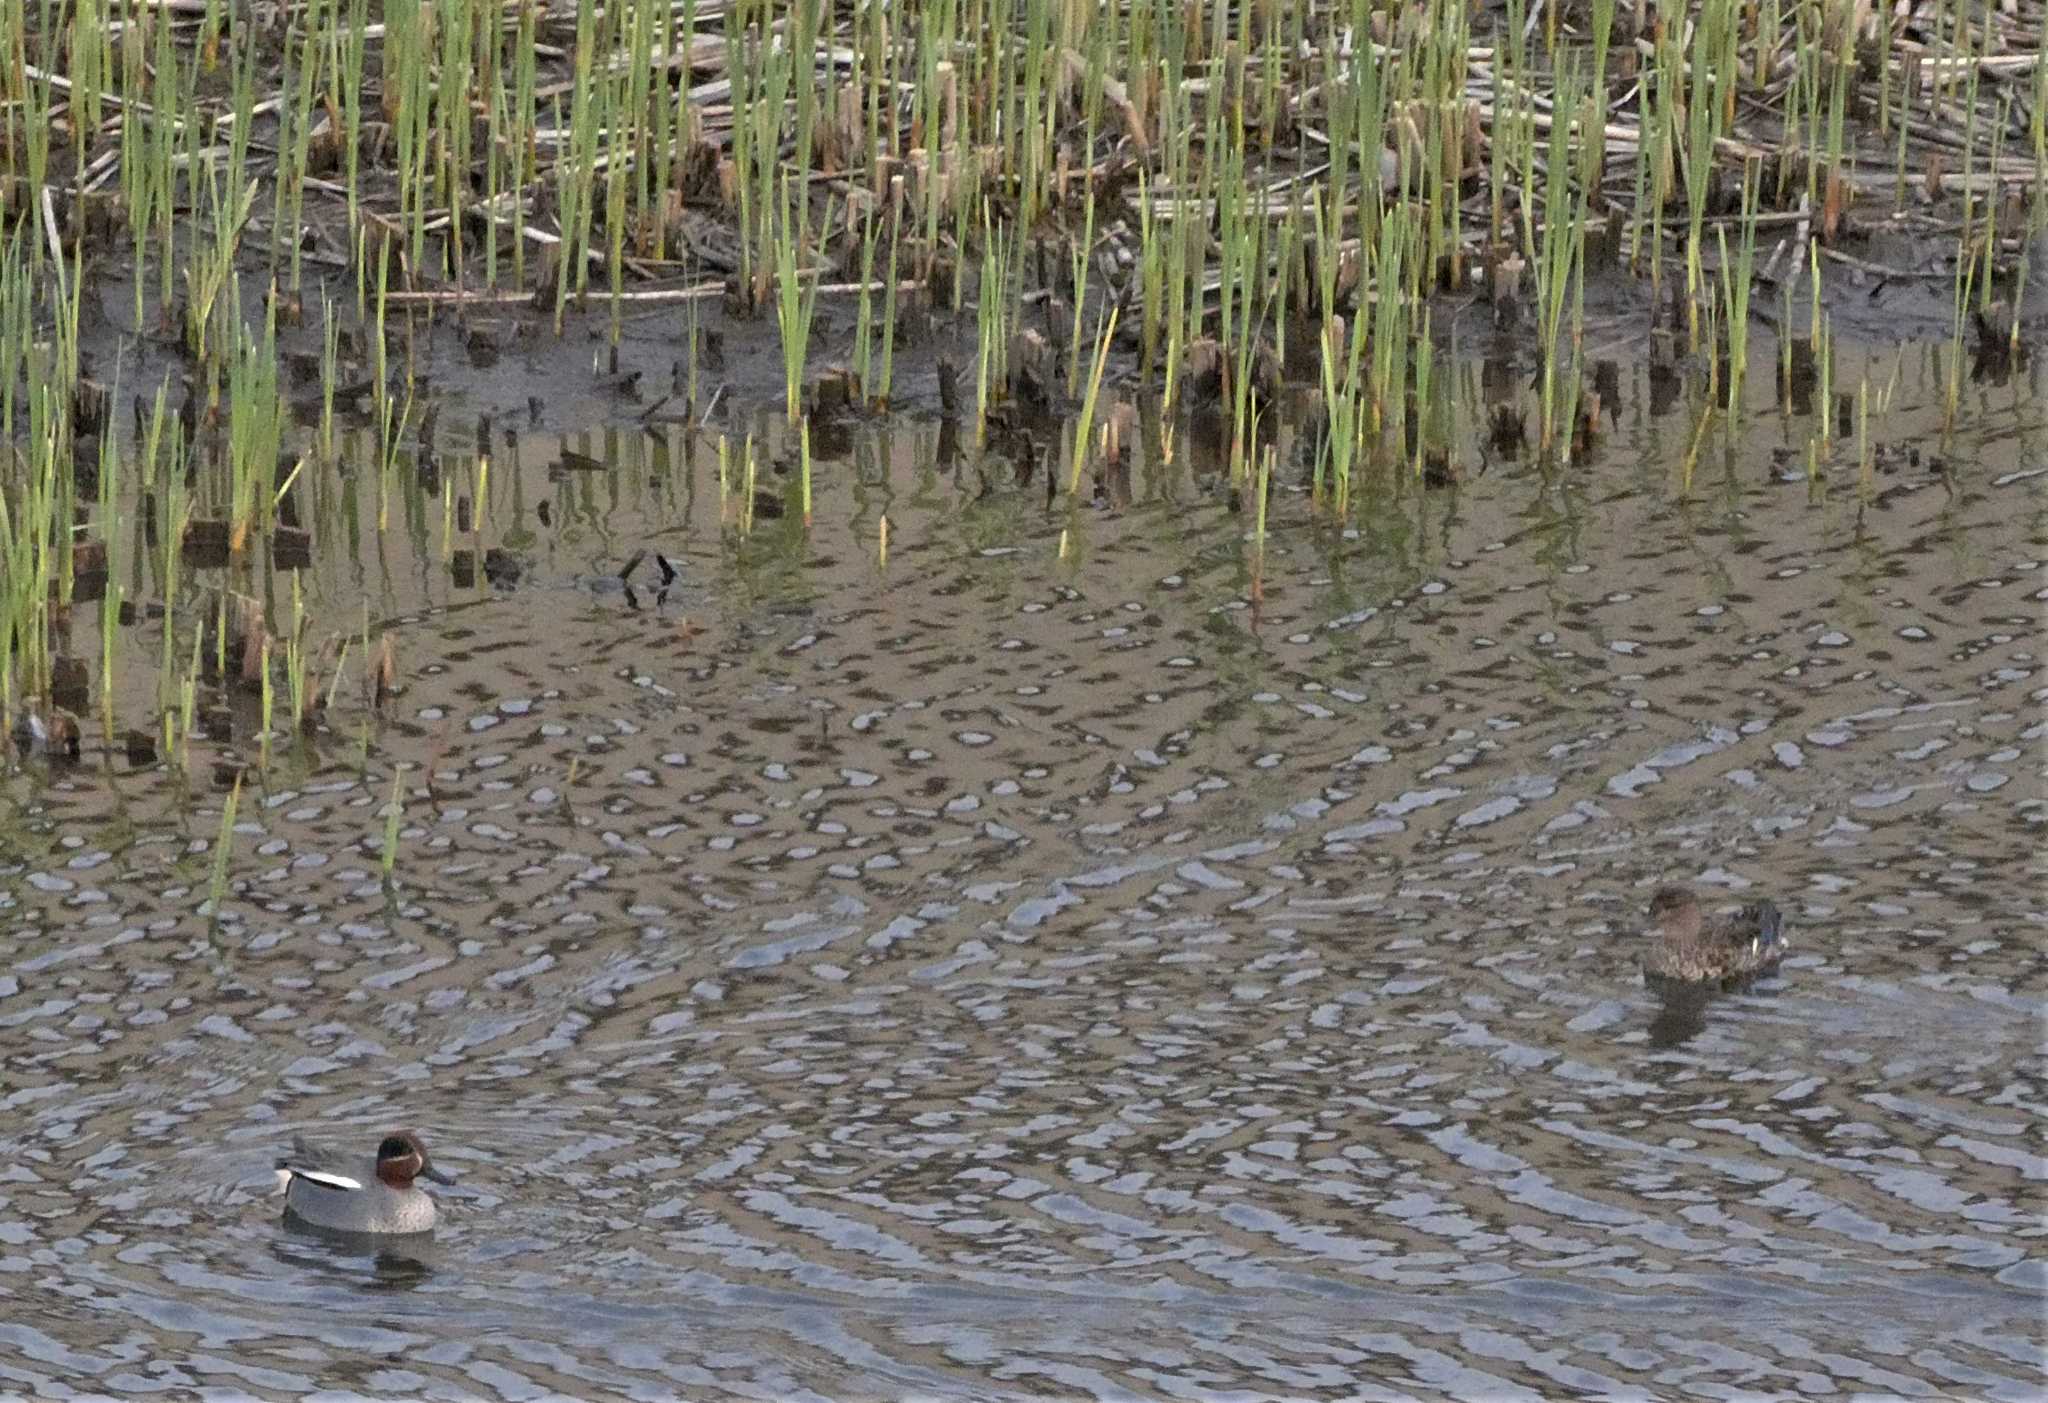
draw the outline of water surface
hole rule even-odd
[[[207,903],[224,795],[209,782],[216,751],[258,762],[254,701],[238,698],[233,740],[194,743],[189,771],[30,759],[0,781],[0,1093],[13,1134],[0,1183],[0,1391],[474,1398],[1325,1397],[2038,1397],[2043,1387],[2041,736],[2043,398],[2030,380],[1973,389],[1962,429],[1940,439],[1933,356],[1904,351],[1888,438],[1926,449],[1810,484],[1791,450],[1813,426],[1766,403],[1684,483],[1685,405],[1657,413],[1637,370],[1593,462],[1559,474],[1499,460],[1452,492],[1387,481],[1353,530],[1315,523],[1290,476],[1262,555],[1210,479],[1198,435],[1074,508],[1009,472],[940,467],[938,426],[914,413],[855,433],[850,456],[820,465],[809,535],[794,513],[739,537],[708,439],[629,427],[567,440],[613,468],[551,476],[552,436],[495,456],[474,540],[443,539],[438,499],[378,534],[371,488],[334,504],[302,593],[327,628],[390,630],[401,688],[380,713],[362,695],[359,657],[315,737],[275,740],[240,797],[219,923]],[[394,1124],[415,1125],[461,1182],[427,1261],[376,1257],[284,1231],[268,1166],[296,1132],[361,1149]],[[1713,1001],[1660,1003],[1637,972],[1642,903],[1666,880],[1696,882],[1712,906],[1773,895],[1796,942],[1781,977]],[[447,553],[466,543],[516,552],[518,585],[454,584]],[[138,624],[116,686],[125,716],[152,705],[156,635]],[[639,549],[673,560],[677,583],[624,594],[610,578]],[[380,857],[394,777],[404,804],[391,880]]]

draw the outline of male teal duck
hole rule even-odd
[[[295,1140],[292,1154],[277,1161],[277,1170],[286,1194],[287,1212],[316,1227],[351,1233],[391,1235],[430,1232],[438,1217],[433,1199],[413,1183],[420,1176],[445,1185],[453,1181],[430,1165],[420,1137],[409,1131],[396,1131],[382,1139],[366,1180],[344,1171],[333,1158]]]

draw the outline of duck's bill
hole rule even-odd
[[[451,1186],[457,1181],[450,1175],[429,1164],[421,1170],[421,1176],[443,1186]]]

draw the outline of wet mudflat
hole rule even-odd
[[[1359,526],[1334,529],[1283,471],[1260,554],[1193,427],[1175,455],[1048,508],[1041,477],[941,461],[940,427],[924,409],[854,424],[843,456],[815,465],[813,506],[738,529],[711,433],[639,425],[597,400],[499,448],[467,534],[415,510],[379,533],[371,483],[319,514],[321,549],[296,581],[311,616],[394,639],[393,686],[380,702],[352,660],[314,731],[257,742],[250,696],[179,762],[129,767],[89,723],[81,762],[31,755],[0,780],[0,1047],[11,1148],[0,1194],[0,1390],[406,1397],[1593,1396],[2035,1397],[2042,1384],[2040,785],[2044,417],[2036,370],[1974,388],[1946,436],[1936,355],[1837,351],[1847,373],[1897,384],[1871,471],[1809,481],[1764,384],[1745,428],[1683,473],[1690,418],[1654,411],[1649,369],[1631,360],[1593,462],[1562,473],[1497,459],[1450,490],[1391,474]],[[415,1125],[460,1180],[431,1253],[381,1257],[284,1233],[267,1171],[294,1132],[364,1152],[392,1125]],[[1710,1002],[1659,1001],[1637,972],[1643,900],[1674,878],[1721,904],[1774,895],[1795,943],[1781,976]],[[719,427],[757,437],[764,485],[794,453],[776,414],[730,406]],[[120,714],[155,703],[148,622],[121,639]],[[245,766],[225,865],[216,759]],[[461,548],[499,549],[518,569],[454,579]]]

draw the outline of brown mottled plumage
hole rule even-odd
[[[1774,969],[1786,951],[1782,917],[1774,903],[1764,899],[1728,916],[1706,919],[1693,892],[1682,887],[1665,886],[1653,894],[1649,906],[1654,945],[1644,961],[1645,973],[1652,977],[1688,983],[1745,979]]]

